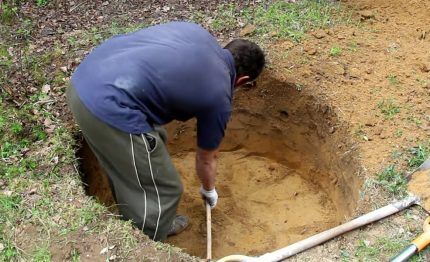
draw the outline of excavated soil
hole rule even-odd
[[[265,77],[254,88],[236,90],[234,112],[219,154],[217,187],[220,198],[217,206],[212,213],[213,245],[213,257],[219,257],[235,253],[257,255],[279,248],[339,224],[352,214],[358,200],[358,190],[362,184],[358,175],[359,167],[343,126],[332,109],[322,99],[298,90],[294,84]],[[199,183],[194,172],[195,124],[192,120],[186,123],[173,123],[167,126],[169,134],[169,150],[182,179],[185,188],[178,213],[188,215],[191,219],[191,225],[186,231],[167,240],[171,244],[183,248],[185,252],[201,257],[206,257],[206,216],[203,203],[198,193]],[[108,205],[113,203],[108,184],[91,152],[84,146],[80,153],[83,163],[84,180],[88,185],[87,191]]]

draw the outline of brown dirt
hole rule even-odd
[[[331,200],[320,187],[308,181],[295,171],[264,157],[252,156],[245,151],[238,151],[220,153],[218,179],[220,197],[218,206],[212,211],[213,247],[213,257],[218,258],[234,253],[257,255],[278,248],[335,225],[342,210],[336,211],[336,207]],[[188,215],[192,220],[191,226],[184,232],[167,240],[167,242],[184,249],[187,253],[201,257],[206,257],[206,224],[204,207],[196,189],[199,187],[199,181],[193,173],[195,158],[193,152],[175,159],[176,166],[183,176],[185,191],[178,213]]]

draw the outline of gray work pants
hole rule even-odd
[[[67,101],[76,121],[80,127],[87,142],[105,171],[111,183],[112,192],[117,202],[118,208],[123,218],[127,220],[132,220],[133,224],[154,240],[159,241],[165,239],[175,216],[177,208],[183,189],[180,178],[172,162],[165,145],[166,132],[160,127],[151,132],[137,135],[123,132],[106,124],[94,116],[83,104],[77,95],[74,87],[70,85],[67,91]]]

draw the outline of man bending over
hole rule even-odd
[[[188,217],[175,214],[183,189],[181,181],[166,149],[166,133],[161,126],[174,120],[185,121],[195,117],[197,121],[196,171],[201,183],[200,193],[213,209],[216,205],[218,197],[215,187],[216,165],[216,154],[231,114],[233,88],[256,79],[264,67],[265,59],[263,52],[257,45],[249,41],[240,39],[234,40],[222,48],[211,34],[199,25],[183,22],[173,22],[143,29],[133,33],[115,36],[95,48],[82,62],[72,76],[71,85],[67,91],[68,104],[90,147],[97,157],[109,179],[113,195],[123,218],[129,220],[154,240],[163,240],[169,235],[177,234],[188,225]]]

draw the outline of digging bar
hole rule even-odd
[[[212,259],[212,243],[211,224],[211,208],[208,202],[206,201],[205,200],[206,209],[206,213],[207,235],[207,261],[211,261]]]

